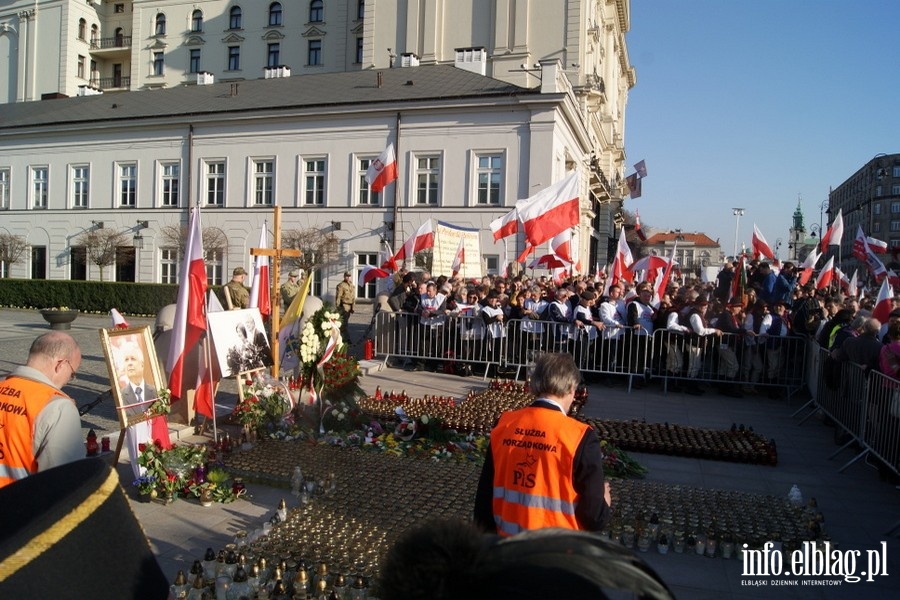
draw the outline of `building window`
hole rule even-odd
[[[70,280],[83,281],[87,280],[87,252],[85,246],[72,246],[70,250]]]
[[[72,205],[77,208],[89,208],[90,167],[87,165],[72,166],[72,180],[73,200]]]
[[[235,6],[230,9],[229,16],[229,29],[242,29],[242,10],[239,6]]]
[[[125,11],[125,7],[124,3],[117,3],[115,4],[114,5],[114,13],[124,13]]]
[[[895,178],[900,178],[900,165],[894,165],[892,169],[892,177]]]
[[[240,46],[228,46],[228,66],[227,70],[231,71],[235,71],[240,70]]]
[[[4,168],[0,170],[0,209],[10,209],[10,168]]]
[[[361,64],[363,59],[364,37],[356,37],[356,63]]]
[[[165,14],[161,13],[157,13],[155,21],[155,36],[164,36],[166,33],[166,19]]]
[[[894,202],[891,202],[891,213],[894,214],[900,214],[900,202],[896,201],[892,201]]]
[[[883,189],[881,185],[877,185],[875,188],[874,196],[877,197],[881,197],[883,194]]]
[[[216,249],[214,250],[208,250],[204,252],[204,260],[206,268],[207,281],[208,285],[223,285],[223,251]]]
[[[78,29],[77,38],[83,41],[85,40],[86,30],[86,20],[82,17],[78,22]]]
[[[365,13],[365,0],[358,0],[357,5],[357,19],[364,19]]]
[[[873,203],[873,214],[876,215],[880,215],[881,213],[881,206],[880,202],[877,202]]]
[[[190,49],[189,72],[192,73],[199,73],[201,70],[200,65],[201,53],[201,49]]]
[[[97,62],[94,60],[90,60],[90,80],[91,84],[95,85],[99,85],[99,75]]]
[[[900,184],[894,184],[891,189],[892,189],[891,193],[893,197],[894,196],[900,195]]]
[[[206,189],[206,204],[212,206],[224,206],[225,188],[225,161],[206,162],[206,178],[207,182]]]
[[[890,223],[890,231],[893,232],[900,231],[900,221],[892,220]]]
[[[365,205],[376,206],[380,204],[381,193],[372,191],[366,179],[366,173],[373,159],[360,159],[357,178],[359,183],[359,189],[358,204]]]
[[[357,285],[357,297],[367,299],[375,299],[377,295],[377,285],[378,279],[375,279],[361,287]],[[370,266],[379,267],[378,253],[362,253],[357,255],[357,264],[359,267]],[[358,279],[356,273],[354,273],[354,279]]]
[[[161,183],[160,187],[162,196],[161,201],[161,206],[177,207],[179,204],[179,191],[180,169],[180,164],[175,161],[170,163],[162,163],[160,172],[161,176]]]
[[[268,43],[268,48],[267,67],[273,67],[280,65],[280,43]]]
[[[48,166],[31,167],[32,193],[32,204],[33,208],[48,208]]]
[[[313,0],[310,2],[309,15],[309,22],[324,22],[324,4],[322,0]]]
[[[274,161],[270,160],[253,160],[254,192],[254,203],[258,206],[269,206],[273,205],[274,191],[273,192],[274,178]]]
[[[83,55],[78,55],[77,60],[77,77],[81,79],[85,79],[85,73],[86,59]]]
[[[203,15],[202,11],[198,9],[193,11],[191,19],[191,32],[203,32]]]
[[[153,53],[153,75],[158,76],[164,75],[164,53],[160,51]]]
[[[483,255],[482,257],[484,261],[486,269],[486,274],[495,275],[499,273],[499,256],[495,255]]]
[[[322,159],[311,160],[305,161],[305,205],[324,206],[326,160]]]
[[[318,66],[322,64],[322,44],[321,40],[309,40],[308,45],[308,66]]]
[[[120,164],[118,168],[119,190],[119,205],[125,207],[136,207],[136,189],[137,167],[133,162],[127,164]]]
[[[92,25],[91,30],[90,46],[95,47],[98,45],[99,30],[97,25]]]
[[[178,250],[174,248],[162,248],[160,251],[160,283],[167,284],[174,284],[178,283],[177,276]]]
[[[879,233],[881,228],[881,222],[877,221],[874,221],[872,225],[872,229],[873,233]]]
[[[269,7],[269,26],[282,26],[282,7],[281,3],[277,2],[272,2]]]
[[[440,158],[435,156],[417,157],[417,167],[416,171],[417,189],[416,203],[422,205],[438,205],[439,199]]]
[[[477,204],[482,205],[499,205],[500,203],[503,163],[503,159],[501,155],[482,155],[477,157]]]

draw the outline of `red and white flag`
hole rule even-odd
[[[380,192],[388,184],[397,179],[397,167],[393,144],[391,142],[384,151],[374,160],[370,164],[366,173],[366,180],[373,192]]]
[[[801,271],[798,277],[798,284],[802,286],[805,285],[810,278],[814,270],[816,262],[821,255],[813,248],[810,251],[803,262],[799,267]]]
[[[887,242],[871,237],[867,237],[865,238],[870,250],[871,250],[877,254],[883,254],[887,253],[888,247]]]
[[[864,234],[861,226],[858,226],[858,232],[853,244],[852,253],[855,258],[865,263],[870,273],[877,279],[883,277],[887,271],[885,266],[873,250],[868,241],[873,238],[867,238]]]
[[[894,292],[888,277],[885,277],[882,282],[872,315],[876,319],[883,324],[889,322],[889,315],[893,308],[893,302]]]
[[[771,260],[775,259],[774,253],[762,234],[755,223],[754,225],[751,244],[754,258],[759,258],[760,254]]]
[[[654,287],[654,296],[657,300],[661,298],[667,287],[670,279],[673,267],[676,262],[674,258],[677,248],[677,239],[673,245],[672,252],[664,271],[663,275],[657,281]]]
[[[614,258],[611,276],[611,285],[617,283],[622,280],[633,281],[633,274],[628,268],[633,264],[634,260],[626,239],[624,227],[621,227],[616,253]]]
[[[395,264],[402,259],[412,263],[415,253],[434,246],[434,236],[431,219],[429,217],[418,229],[415,234],[406,240],[404,244],[392,258],[391,261]]]
[[[824,253],[829,245],[840,245],[843,234],[843,226],[842,209],[839,208],[837,213],[834,219],[824,235],[822,237],[820,248],[820,252]]]
[[[495,242],[503,238],[513,235],[518,232],[518,218],[517,211],[515,208],[504,215],[493,220],[490,224],[490,228],[492,232]]]
[[[857,269],[854,269],[853,275],[851,277],[848,286],[850,296],[854,297],[858,297],[859,288],[857,272]]]
[[[816,284],[815,285],[816,289],[824,289],[830,286],[834,278],[834,257],[830,257],[820,272],[816,280]]]
[[[270,318],[271,312],[269,266],[269,260],[267,256],[257,255],[255,261],[253,281],[251,287],[249,308],[258,308],[264,320]],[[264,222],[261,230],[259,244],[258,248],[263,249],[268,248],[267,222]]]
[[[460,237],[458,245],[451,268],[452,273],[452,277],[456,277],[465,262],[465,241],[463,237]]]
[[[566,229],[553,237],[550,241],[550,247],[552,252],[567,262],[571,263],[575,262],[573,259],[573,238],[571,229]]]
[[[130,326],[122,315],[115,307],[110,310],[110,315],[112,319],[113,324],[113,328],[120,329],[126,329]]]
[[[360,271],[358,277],[358,285],[362,287],[378,278],[386,278],[391,275],[388,271],[369,265],[365,265]]]
[[[635,218],[634,229],[635,233],[642,242],[646,242],[647,238],[641,227],[638,211],[635,211]]]
[[[169,388],[173,400],[184,398],[188,388],[196,388],[198,382],[184,382],[184,364],[188,353],[196,348],[207,329],[205,309],[205,298],[207,287],[207,279],[203,251],[199,208],[193,208],[191,215],[186,248],[181,270],[176,306],[176,311],[166,366],[169,378]],[[201,399],[198,394],[195,398],[195,411],[210,417],[214,416],[211,395]],[[206,374],[201,372],[200,378]]]
[[[577,172],[573,172],[563,179],[523,201],[517,203],[516,208],[519,220],[522,224],[527,242],[530,246],[537,246],[563,231],[578,224],[580,219],[580,200],[578,190]]]

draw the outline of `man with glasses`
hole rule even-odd
[[[0,380],[0,488],[36,473],[84,458],[85,451],[81,433],[81,421],[74,401],[60,389],[75,378],[75,373],[81,364],[82,356],[80,348],[72,337],[65,333],[54,331],[40,336],[33,343],[25,366],[17,367],[6,379]]]

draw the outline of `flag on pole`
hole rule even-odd
[[[892,301],[894,296],[894,292],[892,286],[888,277],[885,277],[882,282],[872,315],[876,319],[882,323],[888,323],[891,310],[892,312],[893,305]]]
[[[490,228],[495,242],[501,239],[515,234],[518,230],[518,216],[515,208],[506,214],[491,221]]]
[[[280,353],[279,362],[281,370],[290,370],[299,365],[299,354],[300,338],[299,323],[306,298],[309,292],[312,276],[308,274],[303,283],[300,292],[296,294],[281,320],[281,326],[278,333]]]
[[[883,277],[887,270],[884,264],[878,257],[869,244],[871,238],[867,238],[864,234],[861,226],[858,226],[858,232],[853,244],[852,253],[855,258],[865,263],[870,273],[877,279]]]
[[[465,251],[464,238],[460,237],[458,245],[451,268],[452,272],[451,277],[456,277],[465,261]]]
[[[611,285],[617,283],[622,280],[633,281],[633,275],[628,269],[634,261],[632,254],[626,240],[624,226],[620,230],[620,234],[613,263],[611,278]]]
[[[815,265],[821,255],[813,247],[807,255],[803,263],[799,267],[801,272],[798,278],[798,284],[802,286],[805,285],[812,275]]]
[[[638,211],[635,211],[635,220],[634,229],[635,233],[642,242],[646,242],[647,238],[644,232],[641,227]]]
[[[884,241],[871,237],[866,237],[866,241],[870,249],[877,254],[883,254],[887,253],[888,248],[888,244]]]
[[[425,221],[411,237],[406,240],[404,244],[392,258],[391,261],[395,263],[400,260],[404,260],[411,263],[414,259],[414,254],[418,252],[434,246],[434,236],[431,219],[430,218]]]
[[[664,272],[661,278],[657,282],[654,292],[656,298],[660,300],[668,285],[675,260],[677,245],[677,239],[673,245],[672,251]]]
[[[842,209],[839,208],[837,213],[834,219],[824,235],[822,236],[821,243],[820,252],[824,253],[829,245],[840,245],[843,234],[843,226]]]
[[[857,273],[857,269],[854,269],[853,275],[851,277],[848,285],[849,291],[849,295],[853,297],[858,297],[859,287]]]
[[[550,247],[553,253],[569,263],[575,262],[573,259],[573,238],[571,229],[567,229],[554,236],[550,241]]]
[[[533,246],[537,246],[545,242],[562,231],[578,224],[580,219],[580,200],[578,190],[577,172],[573,172],[568,176],[516,205],[519,220],[522,224],[527,242]]]
[[[385,278],[390,276],[390,272],[370,265],[365,265],[360,271],[358,277],[358,285],[362,287],[378,278]]]
[[[742,298],[743,294],[747,287],[747,272],[745,255],[741,254],[736,271],[733,277],[731,295],[732,298]]]
[[[645,160],[642,160],[635,164],[634,167],[638,178],[643,178],[647,176],[647,172]]]
[[[632,199],[641,197],[641,178],[639,178],[637,173],[634,173],[626,177],[626,183],[629,190],[629,194]]]
[[[380,192],[388,184],[397,179],[397,171],[393,143],[390,143],[384,151],[374,160],[370,164],[366,173],[366,180],[373,192]]]
[[[188,388],[196,388],[197,382],[184,382],[184,364],[187,354],[197,346],[207,329],[205,309],[205,298],[207,287],[206,271],[203,255],[199,208],[193,208],[191,214],[187,243],[180,273],[180,278],[172,336],[166,365],[169,379],[169,388],[173,400],[184,398]],[[211,397],[199,398],[195,396],[195,411],[210,417],[214,417]]]
[[[126,329],[130,326],[125,319],[121,314],[115,307],[110,310],[110,314],[113,323],[113,327],[117,329]]]
[[[254,276],[251,288],[249,308],[258,308],[264,320],[270,318],[271,312],[269,266],[269,257],[262,255],[257,255],[255,259]],[[260,234],[259,249],[268,249],[267,223],[264,221]]]
[[[831,256],[817,277],[815,285],[816,289],[824,289],[830,286],[834,277],[834,257]]]
[[[754,258],[759,258],[760,254],[771,260],[775,259],[774,253],[755,223],[754,223],[751,243],[753,251]]]

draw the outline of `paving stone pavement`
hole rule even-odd
[[[893,483],[880,480],[876,469],[861,460],[839,474],[838,469],[854,456],[848,449],[829,459],[837,450],[833,430],[816,417],[799,426],[792,414],[803,403],[799,400],[772,400],[764,397],[726,398],[711,390],[701,397],[664,393],[654,384],[628,394],[623,387],[590,386],[590,399],[584,414],[595,418],[636,419],[726,430],[735,422],[753,426],[756,431],[777,441],[779,461],[776,467],[637,453],[632,455],[649,468],[648,481],[785,496],[795,483],[806,498],[815,497],[825,518],[825,527],[846,560],[858,550],[856,573],[866,570],[867,551],[884,550],[888,574],[855,583],[841,581],[840,585],[789,587],[775,584],[795,582],[793,577],[743,577],[741,561],[652,551],[638,554],[658,572],[679,598],[699,599],[802,598],[844,599],[896,597],[900,572],[900,540],[886,531],[900,521],[900,493]],[[232,541],[236,533],[261,527],[284,497],[292,500],[286,489],[250,484],[248,500],[205,508],[194,502],[180,500],[169,506],[139,502],[130,484],[131,470],[125,455],[116,467],[136,514],[165,573],[173,578],[178,569],[185,569],[209,547],[220,548]],[[487,384],[478,377],[462,378],[441,373],[411,372],[391,368],[368,373],[362,380],[362,387],[371,394],[378,385],[384,390],[404,389],[412,395],[430,394],[462,396]],[[77,379],[69,389],[78,404],[89,402],[110,385],[97,330],[110,325],[108,316],[80,315],[70,331],[82,346],[85,358]],[[0,374],[24,361],[30,342],[47,328],[37,311],[0,310]],[[82,418],[85,431],[93,426],[99,435],[115,435],[119,429],[109,402],[103,403]],[[224,415],[233,408],[235,393],[225,385],[217,396],[217,415]],[[357,313],[351,323],[351,339],[357,339],[368,324],[369,315]],[[202,442],[189,430],[176,431],[180,440]],[[153,323],[152,319],[130,319],[136,325]]]

